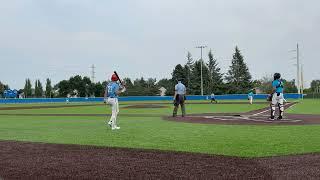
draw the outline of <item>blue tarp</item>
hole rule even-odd
[[[102,102],[103,98],[101,97],[99,98],[37,98],[15,99],[0,99],[0,104],[11,103],[49,103],[68,102],[66,101],[73,102]],[[119,101],[152,101],[169,100],[173,100],[172,96],[127,96],[125,97],[121,97],[120,96]],[[248,98],[247,94],[233,94],[231,95],[217,95],[215,96],[217,100],[244,100]],[[187,100],[205,100],[210,99],[210,95],[206,95],[204,96],[192,95],[194,96],[187,96]],[[286,94],[283,96],[287,99],[297,99],[302,98],[302,94]],[[265,99],[267,98],[267,94],[255,94],[253,99]]]

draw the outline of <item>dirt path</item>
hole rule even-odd
[[[269,120],[270,114],[270,109],[271,108],[267,107],[262,109],[252,111],[245,113],[214,113],[196,114],[192,114],[186,117],[176,117],[174,118],[170,116],[164,117],[165,120],[193,123],[216,124],[239,125],[311,125],[320,124],[320,115],[298,114],[286,114],[282,120]],[[295,105],[297,103],[287,103],[284,108],[287,109]],[[275,113],[278,114],[278,112]]]
[[[3,110],[11,110],[30,109],[43,109],[62,108],[82,107],[99,106],[106,106],[105,104],[101,102],[101,104],[77,104],[73,105],[72,103],[63,105],[50,105],[30,106],[21,106],[11,107],[13,106],[7,107],[0,107],[0,111]],[[172,105],[172,103],[170,102],[157,102],[143,103],[139,102],[135,104],[131,103],[120,102],[120,105],[125,105],[129,108],[164,108],[169,106],[160,106],[163,105]],[[217,104],[249,104],[246,102],[221,102]],[[186,104],[211,104],[209,101],[207,102],[186,102]],[[267,104],[267,102],[257,102],[254,104]]]
[[[161,151],[118,148],[107,148],[90,146],[70,145],[64,145],[36,143],[5,141],[0,141],[0,178],[7,179],[317,179],[320,175],[320,154],[311,154],[292,156],[257,158],[252,159],[244,158],[221,156]]]

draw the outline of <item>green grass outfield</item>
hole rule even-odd
[[[247,157],[255,157],[320,152],[320,125],[296,126],[265,126],[243,125],[225,125],[181,123],[162,120],[160,117],[121,117],[121,113],[168,115],[172,114],[172,106],[167,104],[168,107],[157,109],[124,109],[122,104],[121,106],[119,119],[121,129],[116,131],[112,131],[105,124],[106,117],[51,117],[39,116],[35,117],[29,116],[4,116],[0,115],[0,140],[11,140],[52,143],[93,145],[113,147],[122,147],[167,150],[192,152]],[[189,104],[187,107],[187,113],[226,112],[244,112],[265,107],[268,104],[258,104],[254,105],[242,104]],[[13,110],[0,111],[0,113],[12,113],[49,114],[70,113],[85,114],[110,113],[109,107],[103,106],[88,106],[86,107],[76,107],[45,109]],[[287,111],[291,113],[320,114],[320,100],[304,100]]]

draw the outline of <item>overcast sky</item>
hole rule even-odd
[[[200,50],[194,47],[199,45],[209,46],[204,52],[206,61],[208,50],[212,49],[223,72],[228,71],[235,45],[239,46],[254,79],[258,79],[276,72],[280,72],[286,80],[296,78],[295,54],[289,50],[295,49],[297,41],[301,48],[301,60],[304,66],[306,86],[313,79],[320,79],[320,35],[320,0],[303,1],[299,0],[156,0],[8,0],[0,0],[0,81],[9,84],[11,88],[23,88],[25,79],[29,77],[32,81],[39,79],[44,83],[47,77],[51,78],[54,84],[75,74],[90,76],[90,67],[93,63],[96,67],[96,77],[98,81],[102,81],[110,77],[113,70],[117,70],[121,76],[135,78],[141,77],[168,78],[177,63],[185,64],[187,51],[190,51],[194,59],[200,58]]]

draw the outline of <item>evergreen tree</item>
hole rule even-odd
[[[201,95],[201,64],[202,62],[203,86],[203,90],[204,94],[208,94],[212,92],[209,91],[211,91],[209,87],[210,82],[209,81],[209,72],[208,68],[204,62],[200,60],[195,62],[193,68],[192,67],[191,83],[190,94],[199,95]]]
[[[35,97],[42,97],[43,93],[43,88],[41,83],[40,80],[36,80],[35,83]]]
[[[226,77],[228,88],[229,93],[237,93],[241,94],[242,93],[246,93],[252,88],[251,75],[242,55],[241,54],[240,50],[236,46],[235,51],[235,52],[233,56],[232,63]]]
[[[52,88],[51,81],[48,77],[46,80],[46,87],[45,94],[47,98],[51,98],[52,96]]]
[[[187,57],[187,62],[185,66],[184,67],[185,71],[185,75],[187,79],[186,80],[185,84],[188,90],[189,91],[190,91],[191,83],[191,73],[192,73],[191,71],[193,67],[194,63],[191,53],[188,50]]]
[[[29,78],[27,78],[25,82],[24,90],[24,94],[26,98],[32,97],[32,87],[31,82]]]
[[[183,79],[184,81],[188,78],[186,78],[186,74],[184,69],[182,65],[180,64],[178,64],[173,71],[172,76],[172,80],[176,82],[177,82],[178,79]]]
[[[221,70],[218,66],[217,60],[215,59],[213,55],[212,50],[210,50],[208,54],[209,61],[207,65],[208,65],[209,75],[209,83],[210,81],[209,87],[209,91],[211,90],[212,93],[218,94],[222,94],[223,88],[223,81],[222,77],[223,77],[222,73],[220,73],[220,69]]]

